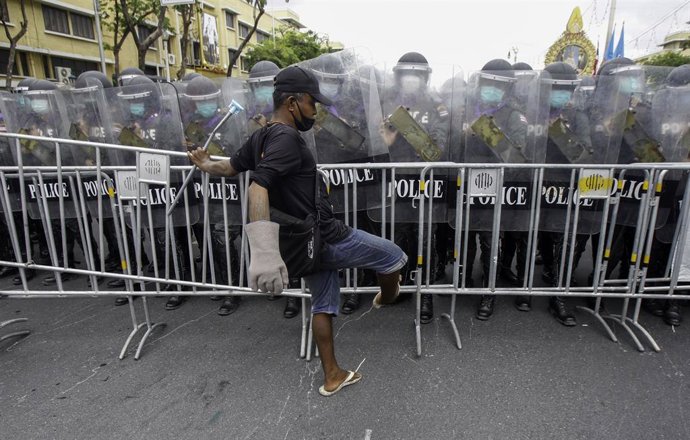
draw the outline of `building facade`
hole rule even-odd
[[[94,0],[25,0],[28,30],[18,43],[13,76],[13,84],[28,76],[62,82],[68,82],[85,70],[102,70],[97,23],[106,14],[97,11]],[[233,53],[248,35],[254,24],[254,8],[244,0],[197,0],[189,35],[187,72],[196,71],[207,76],[224,76]],[[183,62],[181,42],[183,23],[181,12],[169,6],[166,14],[169,28],[146,52],[146,74],[174,79]],[[301,29],[305,27],[293,11],[286,9],[266,12],[261,18],[258,27],[244,51],[251,45],[272,37],[284,26]],[[12,35],[19,31],[22,18],[19,0],[0,0],[0,10]],[[130,35],[124,45],[119,56],[120,69],[138,65],[136,46]],[[4,88],[9,54],[9,43],[4,31],[0,33],[0,86]],[[114,58],[112,50],[103,50],[107,76],[114,74]],[[232,76],[246,76],[248,72],[242,56],[233,67]],[[106,46],[113,46],[113,33],[101,22],[102,40]],[[151,16],[150,26],[139,26],[138,35],[143,38],[155,28],[155,17]],[[101,5],[119,0],[104,0]]]

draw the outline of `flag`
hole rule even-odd
[[[619,40],[614,53],[613,58],[624,57],[624,23],[623,23],[619,38]]]
[[[614,28],[607,45],[604,56],[604,61],[606,61],[613,58],[614,56],[614,46],[615,30],[615,26],[614,24]]]

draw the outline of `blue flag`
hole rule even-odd
[[[604,56],[604,61],[606,61],[613,58],[614,56],[614,46],[615,30],[615,26],[614,24],[614,28],[607,45],[606,50]]]
[[[624,23],[623,23],[619,38],[619,40],[614,53],[613,58],[624,57]]]

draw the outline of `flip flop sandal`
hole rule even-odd
[[[358,377],[356,371],[349,371],[349,373],[345,380],[335,389],[331,391],[327,391],[323,385],[319,387],[319,392],[322,396],[329,397],[335,394],[345,387],[356,383],[360,381],[362,378],[361,372]]]

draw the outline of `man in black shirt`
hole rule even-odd
[[[358,382],[362,377],[360,373],[341,369],[335,358],[332,327],[332,318],[338,314],[340,299],[338,269],[356,267],[376,270],[381,290],[374,299],[373,306],[377,308],[395,302],[399,294],[399,271],[407,262],[407,256],[392,242],[349,227],[335,218],[324,187],[315,207],[316,175],[316,162],[298,131],[308,131],[312,127],[316,113],[316,100],[328,106],[332,103],[320,93],[318,82],[313,73],[299,67],[288,67],[275,76],[274,113],[271,122],[253,134],[244,146],[228,161],[211,161],[209,155],[200,148],[189,154],[190,160],[202,170],[214,175],[229,176],[248,170],[252,171],[248,193],[248,206],[249,222],[245,229],[249,241],[251,254],[248,279],[250,288],[267,293],[280,294],[288,282],[288,271],[279,250],[279,224],[271,222],[270,207],[301,219],[319,211],[322,244],[318,272],[305,276],[312,297],[313,331],[320,354],[325,380],[319,391],[324,396],[333,395],[345,386]]]

